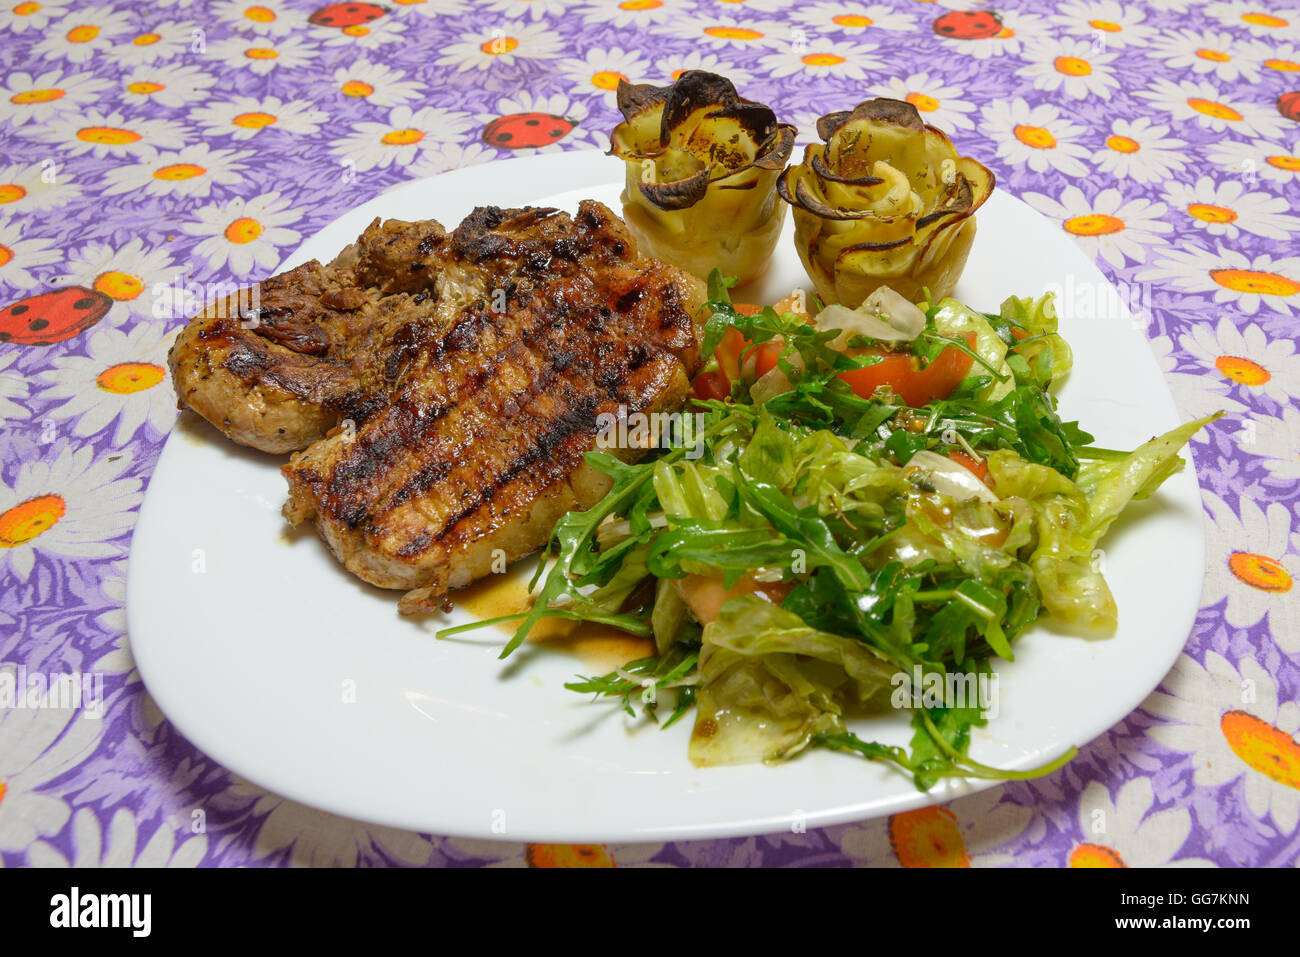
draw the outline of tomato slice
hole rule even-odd
[[[981,481],[987,484],[988,474],[988,467],[986,461],[976,459],[964,452],[954,450],[948,453],[947,457],[952,461],[964,467],[970,471]]]
[[[717,369],[700,374],[695,380],[693,394],[700,399],[725,399],[730,397],[732,382],[741,377],[743,364],[748,367],[752,363],[753,377],[757,379],[776,366],[784,347],[782,340],[774,339],[754,347],[735,327],[727,327],[714,354],[717,361]],[[747,315],[759,311],[760,307],[747,304],[736,304],[732,307],[739,313]]]
[[[917,358],[907,354],[889,353],[879,349],[852,350],[850,354],[883,356],[879,362],[863,368],[840,373],[839,378],[847,383],[859,397],[870,398],[880,386],[887,385],[910,407],[916,408],[949,396],[969,373],[973,363],[972,357],[954,346],[947,346],[926,367],[920,367]],[[965,338],[969,347],[974,349],[975,333],[966,333]]]
[[[757,582],[751,573],[745,575],[730,589],[725,588],[721,578],[691,573],[676,583],[682,597],[701,624],[707,624],[717,618],[722,606],[728,599],[754,593],[775,604],[781,604],[796,583],[772,582]]]

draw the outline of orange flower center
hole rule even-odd
[[[99,275],[93,282],[93,288],[117,301],[128,301],[136,299],[144,290],[144,284],[140,277],[118,271],[108,271]]]
[[[519,40],[513,37],[496,37],[481,44],[480,48],[483,53],[494,56],[506,54],[511,52],[519,46]]]
[[[1269,557],[1253,553],[1235,552],[1229,556],[1228,562],[1229,570],[1241,582],[1259,590],[1272,593],[1286,593],[1292,588],[1292,578],[1281,563]]]
[[[1251,360],[1241,357],[1224,355],[1218,357],[1215,361],[1216,368],[1227,378],[1238,383],[1250,386],[1260,386],[1265,384],[1272,378],[1271,374],[1266,368]]]
[[[1020,142],[1034,149],[1050,149],[1056,147],[1057,142],[1052,134],[1045,127],[1025,125],[1017,125],[1014,129],[1013,133]]]
[[[619,4],[620,9],[631,11],[639,11],[655,9],[663,6],[662,0],[626,0]]]
[[[127,129],[104,127],[88,127],[78,130],[76,135],[78,139],[88,142],[109,145],[123,145],[136,142],[142,138],[140,134]]]
[[[101,390],[116,394],[132,394],[144,391],[155,386],[164,379],[166,371],[162,366],[148,363],[121,363],[107,368],[97,376],[96,383]]]
[[[14,257],[13,251],[8,247],[0,243],[0,267],[2,267],[9,263]]]
[[[13,9],[13,13],[20,16],[25,16],[33,14],[39,11],[42,7],[41,3],[33,2],[23,2],[16,5]]]
[[[168,165],[155,170],[152,175],[156,179],[168,181],[180,181],[195,178],[203,175],[207,172],[206,168],[193,164],[181,163]]]
[[[1300,71],[1300,63],[1292,60],[1276,59],[1264,60],[1264,66],[1283,72],[1296,72]]]
[[[80,43],[88,42],[93,40],[100,34],[100,28],[93,25],[83,25],[72,28],[66,35],[66,38],[69,42]]]
[[[362,81],[354,80],[349,80],[342,84],[341,91],[348,96],[360,98],[369,96],[374,93],[374,87],[371,85]]]
[[[954,815],[947,808],[930,807],[894,815],[889,820],[890,843],[903,867],[970,867],[970,858],[967,852]]]
[[[1300,172],[1300,156],[1279,155],[1267,157],[1266,162],[1273,167],[1284,170],[1294,172]]]
[[[1213,49],[1203,48],[1196,51],[1196,56],[1203,59],[1214,62],[1226,62],[1231,59],[1230,55],[1223,51]]]
[[[1113,135],[1107,138],[1106,143],[1107,147],[1117,152],[1128,154],[1138,152],[1140,148],[1140,144],[1135,140],[1128,137],[1117,135]]]
[[[1262,295],[1290,296],[1300,291],[1300,283],[1278,274],[1262,271],[1231,269],[1217,269],[1209,271],[1211,278],[1220,285],[1235,292]]]
[[[845,62],[845,58],[841,56],[829,53],[814,53],[803,56],[801,60],[805,65],[816,67],[822,67],[833,66]]]
[[[48,494],[29,499],[10,508],[0,515],[0,547],[14,547],[31,541],[57,523],[66,511],[64,500],[56,494]]]
[[[271,10],[266,7],[260,6],[250,6],[245,10],[243,15],[254,22],[265,23],[273,22],[276,18],[276,14]]]
[[[1068,865],[1072,868],[1127,868],[1118,852],[1111,848],[1103,845],[1086,843],[1075,847],[1070,856]]]
[[[1220,722],[1221,731],[1234,753],[1248,765],[1280,784],[1300,790],[1300,743],[1279,729],[1246,712],[1235,710],[1225,713]]]
[[[707,35],[717,38],[743,40],[754,40],[762,38],[764,34],[757,30],[747,28],[727,26],[711,26],[705,28],[703,32]]]
[[[162,39],[158,33],[147,33],[138,36],[132,40],[133,45],[140,46],[147,46],[158,42]]]
[[[366,36],[371,32],[369,27],[361,24],[357,24],[343,28],[342,32],[347,35],[354,36]]]
[[[1122,32],[1121,25],[1111,21],[1097,19],[1089,20],[1089,25],[1098,30],[1106,32]]]
[[[1068,76],[1085,76],[1092,73],[1091,64],[1086,60],[1080,58],[1068,56],[1060,56],[1054,62],[1054,66],[1057,71]]]
[[[403,129],[389,132],[382,137],[382,142],[387,145],[410,145],[420,142],[424,137],[424,132],[416,129]]]
[[[65,90],[54,88],[20,92],[11,96],[11,102],[18,104],[33,104],[50,102],[66,96]]]
[[[129,84],[126,88],[129,93],[148,95],[165,89],[165,85],[160,83],[145,81],[141,81]]]
[[[1262,13],[1248,13],[1242,15],[1241,18],[1246,23],[1273,28],[1281,28],[1289,25],[1289,21],[1273,15]]]
[[[255,219],[247,217],[241,217],[228,225],[224,234],[229,241],[236,244],[245,244],[253,241],[259,237],[263,230],[262,225]]]
[[[244,54],[246,58],[258,60],[270,60],[279,57],[279,52],[271,48],[257,47],[245,49]]]
[[[1186,101],[1189,106],[1198,112],[1215,118],[1232,121],[1240,121],[1243,117],[1239,112],[1225,104],[1200,98],[1193,97]]]
[[[608,868],[616,866],[613,857],[603,845],[528,844],[526,848],[526,861],[529,867],[540,868]]]
[[[238,115],[232,121],[233,125],[248,129],[261,129],[277,122],[278,118],[271,114],[263,112],[250,112]]]
[[[910,93],[906,95],[905,100],[910,103],[920,112],[932,112],[938,109],[940,104],[938,100],[922,93]]]
[[[843,14],[832,17],[832,22],[842,27],[855,28],[864,28],[873,25],[873,19],[863,15]]]
[[[23,186],[13,183],[8,184],[0,184],[0,204],[12,203],[24,198],[27,194],[26,190]]]
[[[1192,203],[1187,208],[1188,213],[1193,217],[1206,223],[1230,223],[1238,219],[1238,214],[1233,210],[1226,207],[1208,204]]]
[[[613,90],[617,89],[620,80],[630,82],[629,78],[626,75],[616,71],[606,70],[594,73],[591,78],[592,85],[599,89],[606,90]]]
[[[1106,214],[1093,213],[1074,217],[1064,221],[1063,228],[1069,233],[1080,236],[1096,236],[1117,233],[1125,230],[1125,224],[1121,219]]]

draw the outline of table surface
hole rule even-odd
[[[1300,572],[1300,361],[1293,342],[1300,297],[1300,9],[1279,0],[1228,2],[1077,0],[999,3],[996,16],[962,0],[878,3],[681,0],[388,0],[386,9],[285,0],[0,3],[0,303],[0,511],[0,689],[64,671],[92,675],[100,718],[75,709],[0,707],[0,861],[10,865],[739,865],[1294,866],[1300,857],[1300,599],[1292,578]],[[761,838],[600,847],[466,841],[362,825],[293,804],[240,779],[187,743],[152,703],[132,663],[123,609],[126,556],[137,508],[176,411],[163,357],[180,320],[167,317],[168,287],[258,280],[338,214],[405,180],[534,151],[606,148],[617,78],[662,83],[690,67],[723,72],[811,139],[817,116],[879,94],[906,97],[1017,194],[1076,237],[1137,308],[1183,416],[1228,412],[1190,446],[1204,495],[1208,564],[1201,609],[1182,658],[1140,710],[1090,744],[1060,773],[885,820]],[[109,310],[94,326],[76,332],[74,293],[56,302],[50,346],[21,343],[28,327],[8,308],[33,295],[82,286]],[[527,112],[565,117],[539,141],[508,147],[495,120]]]

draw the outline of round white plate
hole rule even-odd
[[[687,759],[689,719],[666,731],[625,717],[615,703],[568,692],[561,685],[592,667],[569,654],[527,646],[506,663],[496,659],[507,636],[492,627],[440,642],[432,632],[467,615],[412,622],[397,615],[397,594],[365,586],[343,570],[313,533],[288,533],[279,512],[286,493],[277,458],[239,448],[189,415],[169,438],[149,486],[130,555],[127,608],[131,645],[144,681],[162,710],[195,745],[232,770],[295,801],[366,821],[437,834],[551,842],[613,842],[718,837],[821,826],[906,810],[990,786],[988,782],[949,782],[922,794],[903,773],[844,754],[813,750],[784,765],[697,769]],[[1018,641],[1016,662],[999,666],[999,716],[974,734],[971,756],[989,765],[1027,769],[1097,737],[1137,706],[1169,670],[1188,636],[1201,589],[1204,562],[1199,490],[1190,467],[1122,519],[1104,542],[1107,577],[1118,600],[1120,628],[1109,640],[1087,640],[1038,627]],[[1176,410],[1145,339],[1099,271],[1059,228],[1004,192],[996,192],[979,215],[979,234],[957,297],[992,312],[1006,296],[1062,289],[1062,331],[1075,350],[1075,370],[1061,396],[1063,417],[1080,420],[1105,448],[1130,448],[1178,424]],[[476,166],[401,186],[344,215],[306,243],[285,265],[331,258],[377,216],[457,223],[474,205],[555,205],[571,210],[586,196],[618,208],[621,162],[601,154],[571,152]],[[788,228],[762,289],[741,291],[748,301],[772,301],[805,281]],[[855,725],[859,734],[896,745],[911,737],[905,713]]]

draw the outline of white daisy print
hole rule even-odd
[[[73,175],[62,170],[59,164],[50,158],[33,164],[0,166],[0,215],[56,208],[79,198],[82,188],[73,181]]]
[[[1083,99],[1091,95],[1105,97],[1119,85],[1111,65],[1118,54],[1097,51],[1086,41],[1066,38],[1056,42],[1046,41],[1032,45],[1023,55],[1029,64],[1018,71],[1020,75],[1033,78],[1035,89],[1050,91],[1061,89],[1066,95],[1075,99]]]
[[[196,144],[174,152],[167,152],[135,165],[112,169],[105,174],[104,180],[108,185],[104,191],[105,195],[117,195],[141,189],[152,195],[176,195],[200,197],[208,196],[213,184],[232,185],[242,181],[245,167],[241,161],[253,155],[252,151],[238,151],[212,148],[205,144]]]
[[[400,12],[412,11],[426,17],[430,18],[463,13],[469,9],[471,0],[396,0]]]
[[[1255,40],[1246,45],[1247,55],[1259,62],[1260,67],[1269,72],[1264,75],[1279,74],[1288,79],[1300,71],[1300,44],[1293,43],[1279,44],[1266,40]]]
[[[1148,49],[1150,54],[1165,62],[1170,68],[1180,70],[1189,69],[1198,74],[1212,74],[1218,79],[1230,82],[1242,79],[1254,82],[1259,79],[1261,69],[1258,63],[1248,55],[1240,39],[1225,31],[1196,31],[1184,29],[1164,33],[1149,43]]]
[[[469,114],[429,106],[416,111],[407,106],[397,106],[390,111],[387,123],[365,122],[352,125],[352,131],[334,146],[333,153],[358,172],[397,165],[407,165],[423,150],[440,143],[455,140],[470,128]]]
[[[657,31],[666,35],[694,41],[700,45],[717,51],[728,50],[761,49],[779,44],[788,39],[786,26],[778,23],[741,19],[723,14],[714,15],[698,14],[691,16],[685,16],[668,21]]]
[[[1173,228],[1161,219],[1167,210],[1166,205],[1139,198],[1124,203],[1119,189],[1109,188],[1101,191],[1090,201],[1078,187],[1068,186],[1061,194],[1060,202],[1037,192],[1024,193],[1025,201],[1050,217],[1061,222],[1062,226],[1091,257],[1104,259],[1116,268],[1123,268],[1128,260],[1144,262],[1147,254],[1146,247],[1160,241],[1158,234],[1169,233]]]
[[[689,50],[678,52],[671,51],[659,54],[655,64],[657,73],[652,82],[663,84],[675,81],[686,71],[696,70],[721,74],[729,78],[743,97],[745,87],[754,82],[754,74],[748,70],[733,66],[717,54]]]
[[[1170,337],[1161,335],[1150,339],[1149,343],[1177,405],[1178,409],[1187,420],[1203,418],[1220,411],[1230,414],[1243,412],[1247,407],[1229,396],[1228,392],[1231,384],[1226,380],[1216,380],[1199,373],[1175,372],[1178,362],[1173,353],[1173,344]],[[1201,444],[1208,443],[1210,436],[1207,430],[1201,429],[1191,437],[1191,441]]]
[[[128,102],[154,102],[169,107],[181,107],[207,99],[209,90],[216,83],[216,77],[196,66],[159,64],[137,67],[122,80]]]
[[[286,103],[273,95],[261,99],[250,97],[237,97],[229,102],[215,103],[190,111],[190,118],[202,126],[211,135],[229,135],[237,140],[249,140],[266,128],[290,133],[307,135],[316,133],[329,118],[328,114],[315,108],[309,100],[293,100]]]
[[[632,51],[624,51],[620,46],[607,49],[599,48],[589,51],[584,58],[566,59],[559,64],[559,73],[574,86],[575,92],[602,95],[608,104],[614,104],[619,82],[642,83],[648,80],[652,72],[651,63]]]
[[[392,18],[384,18],[361,24],[355,24],[341,29],[321,26],[312,28],[310,35],[327,47],[349,46],[361,49],[374,50],[388,44],[406,42],[404,35],[407,28],[404,22]]]
[[[119,323],[126,317],[122,313],[134,313],[140,316],[152,316],[153,302],[150,292],[156,283],[166,283],[172,261],[165,248],[147,248],[142,238],[136,237],[117,247],[101,241],[93,241],[68,256],[64,267],[66,274],[60,278],[60,282],[92,288],[115,301],[109,315],[110,322]]]
[[[1291,534],[1291,513],[1281,502],[1270,502],[1266,511],[1245,495],[1238,499],[1239,518],[1228,504],[1211,492],[1202,492],[1213,523],[1207,530],[1207,571],[1202,598],[1202,607],[1227,599],[1223,618],[1234,628],[1252,627],[1268,614],[1276,639],[1280,630],[1277,626],[1285,615],[1284,606],[1298,600],[1293,586],[1297,568],[1296,556],[1288,553],[1288,540]],[[1289,652],[1298,649],[1294,646],[1283,648]]]
[[[170,343],[161,322],[137,322],[128,332],[102,325],[93,330],[87,341],[87,357],[71,355],[53,358],[53,367],[40,374],[44,387],[37,397],[49,401],[66,400],[47,413],[51,418],[71,422],[73,434],[83,438],[96,435],[116,424],[111,444],[124,447],[146,423],[151,437],[164,437],[176,418],[176,398],[166,369],[166,354]]]
[[[42,0],[42,2],[18,2],[0,9],[0,30],[20,34],[28,30],[45,31],[51,22],[65,15],[74,0]]]
[[[516,152],[554,152],[586,145],[606,150],[609,146],[608,136],[603,130],[593,129],[585,125],[588,115],[587,107],[581,101],[571,100],[563,94],[540,96],[522,91],[516,95],[497,100],[495,114],[480,114],[475,119],[484,125],[482,141],[492,146]]]
[[[986,10],[957,11],[946,16],[952,20],[937,19],[932,28],[944,45],[955,52],[981,59],[1005,55],[1018,55],[1044,41],[1050,36],[1050,27],[1044,18],[1036,14],[1013,11],[1000,11],[996,14]]]
[[[1295,39],[1300,36],[1300,8],[1275,9],[1273,5],[1255,0],[1232,0],[1232,2],[1214,2],[1203,7],[1205,14],[1218,20],[1226,26],[1245,29],[1255,36],[1266,39],[1277,40]]]
[[[320,54],[314,47],[296,35],[281,38],[243,37],[236,36],[222,39],[207,45],[207,55],[211,58],[224,61],[230,66],[246,68],[259,75],[266,75],[279,68],[290,69],[308,64]]]
[[[606,0],[595,0],[581,7],[576,13],[587,23],[600,25],[607,24],[618,27],[656,24],[683,16],[690,8],[685,0],[622,0],[614,4]]]
[[[247,0],[223,0],[213,6],[212,12],[219,21],[242,33],[279,37],[305,29],[307,25],[306,16],[300,11],[290,7],[282,0],[256,0],[255,4]]]
[[[775,79],[793,76],[809,79],[825,77],[837,77],[854,80],[866,80],[869,71],[884,70],[884,61],[874,54],[878,49],[877,45],[837,41],[824,37],[820,37],[807,41],[793,44],[786,50],[761,56],[759,66]]]
[[[1208,651],[1203,666],[1184,653],[1161,685],[1164,690],[1155,692],[1143,703],[1143,709],[1168,721],[1151,727],[1146,733],[1163,746],[1193,756],[1195,784],[1213,789],[1242,780],[1245,806],[1257,819],[1269,818],[1281,834],[1293,834],[1300,819],[1300,746],[1293,737],[1300,726],[1300,705],[1290,700],[1280,703],[1273,677],[1253,658],[1243,657],[1235,668],[1217,652]]]
[[[0,832],[0,851],[17,852],[30,848],[39,838],[51,838],[64,829],[72,811],[62,797],[44,792],[46,785],[76,768],[93,755],[100,742],[104,724],[102,720],[87,720],[81,710],[41,707],[37,708],[7,708],[0,711]],[[2,670],[11,676],[7,681],[17,682],[16,666],[7,663]]]
[[[458,72],[473,70],[485,70],[513,65],[523,59],[545,59],[557,57],[561,51],[561,39],[547,24],[527,24],[509,22],[464,35],[461,41],[444,47],[442,54],[436,62],[438,66],[455,66]]]
[[[407,173],[413,178],[423,178],[433,176],[444,172],[498,159],[499,154],[480,143],[473,142],[466,144],[442,144],[423,153],[407,167]]]
[[[1295,353],[1295,343],[1288,339],[1269,340],[1257,325],[1250,324],[1240,331],[1228,316],[1223,316],[1213,331],[1207,324],[1195,325],[1179,338],[1182,348],[1208,371],[1239,387],[1239,394],[1261,394],[1283,404],[1300,395],[1300,356]]]
[[[850,857],[871,866],[928,868],[933,867],[965,868],[1006,866],[1012,863],[1012,856],[998,851],[1025,832],[1035,815],[1029,807],[1003,800],[1003,788],[993,788],[977,794],[957,799],[946,806],[934,806],[892,815],[887,819],[847,827],[838,835],[839,848]]]
[[[98,54],[109,50],[118,36],[130,29],[130,14],[105,7],[74,8],[55,25],[50,28],[43,39],[32,48],[31,55],[36,60],[65,59],[72,63],[84,63]]]
[[[1105,141],[1105,147],[1092,154],[1092,162],[1102,171],[1118,178],[1127,178],[1139,183],[1152,183],[1165,180],[1186,167],[1185,140],[1165,136],[1170,130],[1169,126],[1154,124],[1148,117],[1140,117],[1134,120],[1117,119],[1112,122],[1110,134]]]
[[[1045,103],[1032,107],[1022,98],[1017,97],[1013,101],[997,100],[985,107],[984,116],[988,128],[998,145],[998,155],[1009,163],[1025,163],[1031,170],[1041,173],[1051,167],[1071,176],[1083,176],[1088,168],[1080,161],[1091,152],[1075,140],[1085,132],[1083,128],[1063,118],[1055,106]]]
[[[970,115],[976,111],[976,105],[960,96],[964,92],[961,87],[945,85],[941,76],[927,73],[917,73],[904,78],[894,77],[888,83],[871,87],[872,94],[908,101],[916,108],[925,122],[944,130],[960,129],[969,130],[974,128],[974,123]]]
[[[1098,3],[1087,0],[1072,0],[1060,5],[1052,20],[1077,35],[1087,36],[1090,42],[1098,51],[1148,43],[1151,37],[1158,35],[1157,28],[1144,24],[1145,16],[1140,6],[1118,0],[1102,0]]]
[[[163,868],[193,868],[199,865],[207,851],[208,841],[206,834],[192,835],[187,828],[178,829],[169,821],[156,828],[142,848],[135,813],[127,808],[120,808],[114,813],[106,832],[102,832],[98,817],[90,808],[82,808],[73,815],[71,834],[73,851],[71,857],[49,842],[38,840],[28,848],[26,864],[35,867],[117,868],[134,867]]]
[[[1288,405],[1282,411],[1281,417],[1258,415],[1253,418],[1240,436],[1239,446],[1243,451],[1260,459],[1263,466],[1273,478],[1282,481],[1300,481],[1300,410]],[[1295,627],[1295,623],[1288,620],[1287,627]],[[1281,631],[1274,623],[1274,632]],[[1287,643],[1296,644],[1296,638]],[[1299,545],[1292,551],[1300,551]]]
[[[291,207],[290,201],[274,191],[246,201],[240,197],[227,203],[207,205],[196,210],[197,221],[184,224],[181,229],[189,235],[205,237],[193,251],[197,257],[206,257],[208,266],[214,272],[228,268],[236,276],[248,276],[256,271],[269,273],[281,262],[283,246],[297,246],[301,239],[301,233],[288,227],[300,220],[302,214]]]
[[[1285,199],[1265,192],[1247,192],[1245,184],[1238,179],[1216,184],[1209,176],[1203,176],[1193,185],[1176,181],[1167,184],[1165,193],[1172,207],[1183,209],[1192,220],[1194,225],[1212,235],[1236,238],[1242,231],[1274,239],[1288,239],[1300,226],[1300,219],[1286,212],[1291,206]]]
[[[30,418],[30,411],[21,404],[27,400],[29,395],[29,385],[25,374],[11,368],[21,353],[15,350],[8,350],[7,353],[0,353],[0,424],[9,421]]]
[[[201,30],[195,23],[188,21],[169,21],[149,27],[146,31],[128,39],[124,37],[113,47],[111,54],[114,62],[126,66],[147,65],[163,60],[168,60],[190,51],[197,37],[201,35]]]
[[[131,464],[131,453],[123,451],[97,457],[92,447],[86,446],[75,450],[65,446],[50,459],[23,462],[11,484],[0,481],[0,549],[0,579],[11,575],[26,583],[34,566],[36,552],[59,559],[113,558],[125,553],[126,543],[113,541],[128,532],[135,521],[135,510],[143,497],[140,479],[120,477]],[[0,804],[0,815],[8,809]]]
[[[40,141],[59,146],[72,157],[91,153],[95,158],[116,157],[153,157],[160,149],[178,149],[189,139],[188,129],[182,124],[172,120],[133,118],[129,120],[120,112],[105,113],[95,109],[88,109],[80,113],[59,116],[32,132]]]
[[[668,867],[673,865],[653,863],[652,858],[663,849],[659,843],[633,844],[524,844],[463,838],[450,838],[441,843],[440,850],[455,860],[490,861],[485,866],[493,868],[606,868],[630,866],[642,867],[651,866]]]
[[[1137,777],[1121,784],[1114,801],[1105,785],[1097,781],[1090,782],[1079,797],[1079,822],[1083,837],[1068,854],[1069,867],[1214,867],[1213,861],[1201,858],[1174,858],[1192,831],[1191,813],[1186,807],[1174,806],[1164,810],[1152,812],[1155,794],[1149,777]]]
[[[1239,174],[1248,185],[1254,185],[1255,177],[1277,183],[1293,183],[1300,179],[1300,150],[1279,146],[1264,140],[1245,142],[1224,139],[1206,146],[1206,154],[1210,161]]]
[[[361,99],[380,107],[390,107],[402,104],[421,96],[427,88],[423,82],[406,79],[407,74],[379,63],[373,63],[367,59],[361,59],[349,67],[336,69],[333,75],[335,84],[344,95],[356,99]]]
[[[1195,120],[1200,126],[1215,132],[1233,131],[1245,135],[1272,137],[1280,135],[1283,130],[1282,117],[1275,111],[1222,93],[1212,84],[1206,81],[1183,80],[1176,83],[1159,77],[1150,90],[1140,91],[1135,95],[1149,100],[1177,120]]]
[[[43,123],[65,110],[76,114],[89,103],[97,99],[101,92],[114,85],[113,81],[79,73],[66,73],[56,69],[37,75],[21,72],[12,73],[0,80],[0,118],[8,119],[15,127],[30,122]]]
[[[573,0],[480,0],[476,5],[476,12],[497,14],[506,19],[529,17],[535,22],[553,14],[565,14],[572,10],[574,4]]]
[[[873,30],[910,31],[916,28],[917,18],[910,14],[898,12],[888,5],[839,2],[822,2],[803,5],[794,10],[792,18],[808,27],[816,30],[837,31],[856,37]]]
[[[63,257],[59,249],[52,249],[53,240],[22,237],[22,223],[27,219],[24,217],[16,220],[0,219],[0,288],[6,287],[23,290],[30,289],[40,284],[39,280],[29,270],[59,261]]]
[[[1251,257],[1220,245],[1216,252],[1191,246],[1185,249],[1165,248],[1153,264],[1138,275],[1139,280],[1163,281],[1183,291],[1195,293],[1213,292],[1215,303],[1230,303],[1243,314],[1253,315],[1263,307],[1289,315],[1300,302],[1300,257],[1276,259],[1267,253]]]

